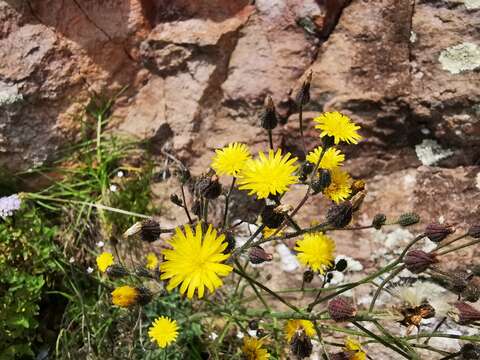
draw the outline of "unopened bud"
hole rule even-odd
[[[236,241],[234,236],[231,232],[227,231],[225,234],[225,241],[227,242],[227,246],[223,252],[225,254],[233,253],[232,252],[236,246]]]
[[[303,274],[303,282],[306,283],[311,283],[314,277],[314,272],[311,270],[306,270]]]
[[[423,272],[428,269],[431,265],[438,262],[436,258],[435,254],[430,253],[420,250],[410,250],[406,255],[403,261],[407,269],[413,273],[418,274]]]
[[[191,209],[192,213],[197,216],[200,217],[201,213],[201,204],[199,200],[195,200],[192,204]]]
[[[339,259],[335,265],[335,270],[341,272],[342,272],[347,268],[348,264],[346,259]]]
[[[258,320],[257,320],[254,319],[249,321],[248,326],[250,330],[258,330],[259,325]]]
[[[122,266],[117,264],[113,264],[106,269],[106,273],[110,279],[116,279],[124,277],[128,275],[129,273],[127,269]]]
[[[425,235],[432,241],[438,243],[454,232],[455,232],[455,228],[454,227],[450,225],[438,224],[432,223],[427,226],[425,230]]]
[[[249,254],[249,259],[252,264],[260,264],[267,261],[271,261],[273,258],[273,256],[265,251],[264,249],[259,246],[255,246],[250,249]]]
[[[480,225],[477,224],[470,227],[468,231],[468,235],[474,238],[480,238]]]
[[[298,91],[295,95],[295,100],[298,105],[298,106],[302,106],[306,104],[310,101],[310,89],[312,78],[313,73],[312,70],[310,70]]]
[[[139,295],[137,299],[138,304],[142,305],[142,306],[146,305],[151,301],[152,297],[152,292],[147,288],[142,286],[137,288]]]
[[[313,347],[312,343],[310,339],[306,334],[304,330],[297,330],[292,339],[291,344],[291,350],[294,355],[299,359],[309,358],[312,353]]]
[[[135,275],[139,277],[153,278],[152,277],[152,275],[149,270],[142,266],[143,267],[137,267],[135,270]]]
[[[387,219],[385,214],[380,213],[375,215],[373,220],[372,221],[372,225],[375,229],[379,230],[385,224]]]
[[[467,325],[475,322],[480,320],[480,311],[473,307],[463,302],[456,302],[454,305],[454,309],[449,313],[454,320],[461,325]]]
[[[174,204],[178,206],[183,207],[183,202],[177,194],[171,194],[170,197],[170,201]]]
[[[284,214],[275,211],[276,206],[274,205],[266,205],[261,213],[262,223],[271,229],[275,229],[279,227],[280,227],[284,220]]]
[[[461,357],[462,360],[476,360],[480,359],[480,345],[471,343],[468,343],[463,345],[460,351]]]
[[[461,294],[467,287],[468,283],[467,279],[467,275],[463,272],[459,271],[455,271],[455,272],[450,273],[448,278],[447,281],[447,288],[456,294]]]
[[[331,319],[337,322],[341,322],[350,320],[356,316],[357,310],[351,299],[344,296],[338,296],[331,300],[328,304],[327,309],[330,315]]]
[[[418,223],[420,220],[420,218],[418,214],[411,212],[407,213],[405,213],[399,216],[398,221],[397,219],[398,224],[404,227],[412,225]]]
[[[273,129],[277,126],[278,122],[275,108],[272,97],[271,96],[267,96],[265,100],[265,106],[260,116],[261,125],[264,129],[268,130],[272,130]]]
[[[330,360],[349,360],[350,358],[350,356],[345,352],[338,352],[340,353],[329,354],[329,356]]]
[[[478,301],[480,298],[480,287],[478,283],[478,282],[473,279],[468,283],[466,287],[461,293],[461,298],[465,301],[474,303]]]
[[[345,201],[338,204],[332,205],[327,211],[326,220],[327,218],[328,223],[336,228],[342,228],[348,225],[352,219],[352,213],[353,215],[352,206],[349,201]]]
[[[124,237],[128,237],[140,234],[140,236],[143,241],[150,242],[156,241],[160,237],[161,231],[160,224],[156,220],[152,219],[147,219],[136,223],[132,226],[124,233]]]
[[[313,194],[316,194],[324,191],[331,183],[331,174],[329,170],[325,169],[319,169],[318,174],[318,178],[312,181],[311,188],[312,186]]]

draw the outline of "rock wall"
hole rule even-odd
[[[313,144],[317,136],[309,120],[319,111],[336,109],[348,113],[361,125],[365,141],[349,153],[348,168],[354,176],[371,179],[372,184],[403,182],[408,175],[409,204],[416,204],[427,213],[438,201],[437,197],[447,197],[446,205],[441,209],[457,221],[478,217],[478,207],[461,212],[453,202],[479,201],[480,109],[480,4],[473,0],[197,0],[0,0],[0,165],[14,171],[24,170],[55,158],[59,149],[77,138],[80,123],[78,114],[94,93],[111,95],[127,85],[114,110],[112,127],[117,131],[144,139],[151,139],[157,152],[168,141],[176,154],[198,171],[208,163],[213,149],[234,140],[247,142],[255,148],[265,146],[265,135],[258,125],[258,113],[267,94],[273,96],[285,124],[275,130],[275,141],[298,154],[297,119],[292,113],[289,92],[309,70],[313,71],[312,100],[306,110],[308,144]],[[451,197],[461,190],[458,198]]]

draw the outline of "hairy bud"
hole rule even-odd
[[[425,230],[425,235],[432,241],[438,243],[454,232],[455,232],[455,228],[453,226],[449,225],[440,224],[432,223],[427,226]]]
[[[375,229],[379,230],[385,224],[387,219],[385,214],[380,213],[375,215],[373,220],[372,221],[372,225]]]
[[[312,353],[313,347],[312,343],[310,339],[306,334],[304,330],[298,330],[294,335],[291,342],[291,352],[299,359],[309,358]]]
[[[327,211],[327,216],[326,216],[328,223],[336,228],[342,228],[348,225],[351,221],[353,212],[351,203],[349,201],[345,201],[338,204],[332,205]]]
[[[357,314],[357,310],[351,299],[344,296],[338,296],[331,300],[328,304],[327,309],[330,315],[331,319],[337,322],[341,322],[351,320]]]
[[[411,212],[407,213],[405,213],[399,216],[398,220],[398,224],[404,227],[412,225],[418,223],[420,220],[420,218],[418,214]]]
[[[431,265],[438,262],[436,258],[435,254],[425,252],[421,250],[410,250],[406,255],[403,261],[407,269],[413,273],[418,274],[423,272],[428,269]]]
[[[272,97],[271,96],[267,96],[265,100],[265,106],[260,116],[261,126],[262,127],[267,130],[271,130],[275,128],[277,126],[278,122],[275,108]]]
[[[265,251],[262,247],[258,246],[257,246],[250,248],[249,255],[249,259],[252,264],[260,264],[267,261],[271,261],[273,258],[273,256]]]

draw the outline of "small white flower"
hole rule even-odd
[[[124,172],[120,170],[120,171],[117,172],[117,177],[122,178],[124,176]]]
[[[75,258],[73,256],[69,259],[69,263],[74,263],[75,262]]]
[[[110,187],[110,191],[112,192],[116,192],[118,190],[118,186],[115,184],[111,184]]]
[[[250,337],[257,337],[257,332],[256,330],[248,329],[247,332]]]
[[[243,339],[244,335],[243,332],[239,331],[237,333],[237,338],[239,339]]]
[[[96,243],[96,246],[100,248],[104,247],[105,243],[102,241],[98,241],[100,242]]]
[[[209,338],[213,341],[215,341],[218,337],[218,336],[215,332],[211,332],[213,333],[210,333]]]
[[[91,267],[88,267],[86,270],[87,273],[90,274],[95,270]]]
[[[4,197],[0,197],[0,217],[3,218],[13,215],[13,212],[19,209],[21,205],[21,201],[17,193],[16,194]]]

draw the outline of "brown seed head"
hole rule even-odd
[[[427,226],[425,230],[425,235],[432,241],[437,243],[441,241],[447,237],[449,235],[455,232],[455,228],[451,225],[443,224],[432,223]]]
[[[462,325],[467,325],[475,322],[480,320],[480,312],[474,307],[463,302],[457,302],[453,304],[455,309],[449,313],[455,321]]]
[[[407,269],[413,273],[417,274],[421,273],[429,268],[433,264],[439,262],[436,258],[435,254],[430,253],[420,250],[410,250],[406,255],[403,261]]]
[[[344,296],[338,296],[331,300],[328,304],[327,309],[330,315],[331,319],[337,322],[341,322],[351,320],[357,314],[357,310],[351,299]]]
[[[263,248],[259,246],[255,246],[250,249],[249,254],[249,259],[252,264],[259,264],[267,261],[271,261],[273,258],[272,254],[267,253]]]

